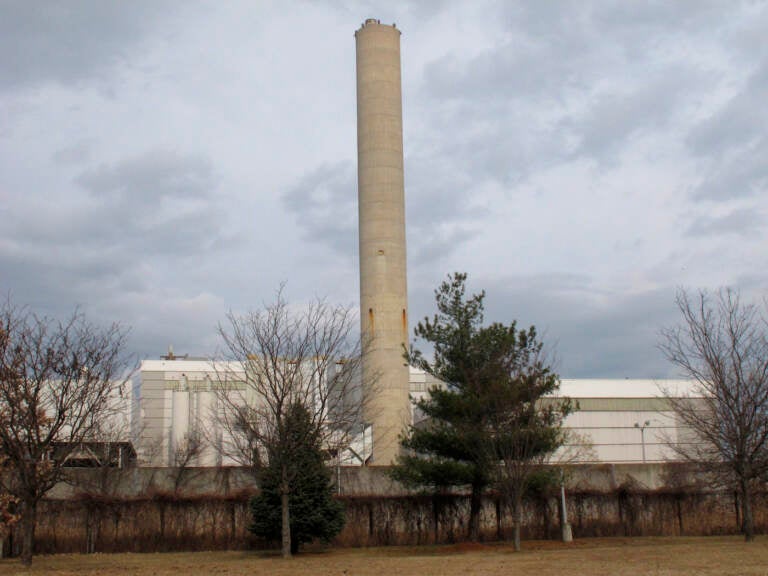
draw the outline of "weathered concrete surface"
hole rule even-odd
[[[383,25],[369,18],[356,33],[359,239],[361,331],[364,347],[363,382],[373,388],[366,410],[366,420],[373,424],[373,462],[378,465],[393,463],[399,450],[398,436],[410,421],[409,382],[408,368],[403,359],[404,344],[408,339],[403,139],[400,58],[400,31],[393,26]]]
[[[48,495],[52,498],[68,498],[84,493],[126,497],[134,497],[157,493],[176,493],[192,496],[214,494],[227,497],[245,491],[256,491],[257,484],[253,476],[247,469],[235,467],[178,469],[165,467],[153,468],[146,467],[121,470],[73,469],[69,471],[70,481],[56,486]],[[609,492],[625,487],[653,490],[665,487],[677,488],[681,474],[679,465],[665,464],[631,464],[605,465],[574,465],[566,468],[566,484],[569,490]],[[388,466],[348,467],[332,467],[332,481],[338,494],[354,496],[392,496],[412,494],[416,492],[405,488],[390,478]]]
[[[66,500],[45,500],[39,506],[39,522],[36,532],[36,547],[39,553],[132,551],[137,552],[214,549],[244,549],[258,544],[248,531],[251,520],[248,494],[242,493],[228,497],[216,496],[179,497],[166,494],[135,498],[84,497]],[[569,495],[567,507],[573,537],[577,539],[594,536],[641,536],[735,534],[740,530],[733,493],[706,493],[630,491],[624,489],[609,493],[577,492]],[[346,525],[334,543],[340,546],[412,545],[462,541],[466,539],[470,497],[462,494],[412,495],[400,496],[341,496],[346,510]],[[523,510],[523,539],[562,539],[562,530],[558,510],[558,495],[539,495],[525,500]],[[481,540],[511,539],[513,525],[510,508],[490,494],[484,499],[480,517]],[[756,495],[755,522],[758,534],[768,529],[768,501],[765,493]],[[18,532],[6,540],[5,552],[18,554],[20,540]]]

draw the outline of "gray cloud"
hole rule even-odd
[[[84,172],[75,181],[89,192],[91,212],[83,217],[89,219],[85,227],[105,244],[130,246],[144,254],[166,254],[193,259],[222,241],[224,216],[214,193],[218,183],[217,177],[209,160],[203,157],[186,155],[160,150],[154,150],[111,165],[103,165]]]
[[[89,258],[101,258],[111,263],[110,268],[127,265],[142,259],[166,255],[182,258],[196,258],[202,253],[226,244],[230,236],[225,227],[226,218],[220,200],[214,193],[218,185],[218,178],[209,159],[155,150],[108,165],[103,165],[85,171],[74,179],[75,189],[63,186],[21,198],[10,207],[13,214],[0,236],[27,258],[42,257],[51,245],[65,254],[64,261],[85,262]]]
[[[638,3],[574,1],[527,3],[504,2],[312,3],[252,5],[243,1],[209,4],[145,1],[115,5],[94,0],[4,2],[0,24],[0,117],[0,211],[0,287],[43,309],[68,311],[78,302],[106,320],[120,319],[134,326],[135,349],[155,356],[173,342],[179,352],[206,353],[222,309],[256,307],[284,279],[298,301],[315,292],[345,301],[356,299],[354,255],[357,251],[354,149],[354,30],[367,16],[398,24],[402,37],[410,307],[413,319],[432,311],[432,290],[446,271],[467,270],[475,286],[488,288],[488,318],[537,325],[557,347],[564,376],[653,376],[669,370],[654,348],[657,328],[675,320],[672,285],[735,285],[764,291],[766,190],[766,56],[764,3],[689,0]]]
[[[387,5],[383,6],[375,0],[332,0],[324,2],[328,8],[342,11],[346,15],[359,18],[361,23],[368,18],[376,18],[385,23],[392,23],[396,14],[421,22],[426,22],[439,16],[449,4],[449,0],[407,0],[398,3],[397,9]]]
[[[0,266],[9,276],[26,301],[42,303],[47,309],[52,301],[66,302],[65,306],[103,298],[104,294],[141,292],[151,287],[159,272],[147,266],[152,262],[180,259],[192,260],[209,251],[223,238],[223,215],[212,195],[216,182],[210,163],[204,159],[157,151],[91,170],[75,180],[87,188],[88,195],[79,197],[75,191],[67,191],[67,200],[52,211],[46,197],[25,207],[15,206],[12,224],[5,227],[0,235]]]
[[[409,261],[414,267],[429,263],[433,265],[449,256],[478,233],[479,223],[487,213],[487,208],[473,203],[480,195],[478,182],[472,182],[471,177],[443,158],[435,156],[417,157],[409,156],[406,160],[406,200]]]
[[[752,74],[737,93],[727,100],[725,104],[691,130],[687,139],[690,149],[699,156],[709,156],[718,154],[731,149],[741,147],[757,140],[764,140],[766,128],[768,124],[768,111],[766,110],[764,96],[768,91],[768,62],[763,62],[759,68]]]
[[[685,44],[698,42],[702,24],[717,22],[715,9],[702,5],[698,11],[685,4],[611,7],[574,2],[530,6],[505,4],[488,36],[499,40],[472,57],[454,50],[426,64],[422,88],[426,104],[420,111],[435,125],[451,131],[451,139],[438,132],[430,145],[476,178],[490,178],[510,187],[549,167],[580,156],[611,163],[634,134],[655,135],[660,129],[673,130],[674,123],[682,120],[697,103],[696,95],[711,85],[713,73],[680,55]]]
[[[672,286],[631,293],[623,293],[597,289],[594,279],[583,275],[569,274],[513,275],[502,277],[469,274],[468,292],[486,291],[486,323],[497,321],[505,323],[516,321],[519,329],[535,325],[541,340],[556,360],[555,369],[565,378],[614,378],[635,377],[663,378],[673,376],[671,367],[656,346],[661,328],[677,323],[679,318],[674,302],[676,288]],[[412,327],[425,316],[432,316],[435,312],[432,291],[444,277],[438,276],[427,280],[422,274],[411,288],[410,305]]]
[[[734,210],[722,216],[713,217],[709,216],[700,217],[691,224],[686,232],[689,236],[705,236],[725,234],[732,234],[742,236],[751,236],[764,229],[766,224],[764,216],[760,212],[753,209],[742,208]]]
[[[119,65],[129,63],[132,50],[145,34],[149,33],[174,3],[163,0],[139,0],[128,3],[116,3],[97,0],[49,0],[32,2],[8,0],[2,3],[2,17],[0,21],[0,90],[34,85],[49,82],[68,84],[101,75]]]
[[[55,151],[51,158],[55,163],[64,164],[81,164],[87,161],[91,158],[92,150],[92,144],[89,142],[84,140],[67,146]]]
[[[410,157],[406,158],[406,194],[409,261],[416,266],[446,257],[477,234],[477,224],[487,212],[485,208],[473,205],[473,184],[470,178],[437,157]],[[305,238],[313,242],[320,242],[339,254],[348,255],[357,252],[357,194],[356,165],[348,160],[330,165],[322,165],[307,173],[282,196],[284,206],[295,216]]]
[[[656,347],[659,329],[678,320],[674,302],[675,289],[671,287],[628,293],[596,289],[594,281],[581,276],[552,274],[539,276],[515,276],[485,283],[488,295],[488,320],[500,319],[507,322],[517,318],[520,327],[535,325],[546,343],[553,347],[559,360],[558,367],[562,376],[569,377],[663,377],[669,374],[671,368]]]
[[[740,90],[713,114],[693,128],[687,137],[687,143],[692,151],[706,167],[703,180],[694,190],[694,198],[722,201],[731,198],[760,195],[768,191],[768,164],[764,161],[768,155],[768,110],[765,105],[765,96],[768,92],[768,63],[764,62],[749,77]]]
[[[638,173],[637,167],[650,163],[630,149],[636,140],[646,139],[649,152],[658,156],[648,167],[672,161],[665,156],[703,135],[686,136],[712,102],[711,95],[735,79],[723,62],[730,56],[725,40],[750,17],[747,4],[738,4],[725,18],[718,3],[669,3],[636,5],[563,2],[555,4],[507,4],[497,13],[489,9],[489,46],[473,56],[453,49],[426,64],[420,94],[419,123],[440,127],[417,140],[425,167],[437,157],[461,185],[448,187],[447,201],[433,210],[456,210],[446,221],[457,223],[463,241],[482,235],[487,216],[469,217],[454,201],[458,189],[492,203],[484,191],[488,182],[499,182],[510,203],[519,200],[527,180],[536,191],[547,171],[581,159],[598,161],[586,185],[606,186],[606,174]],[[522,324],[537,324],[557,346],[563,375],[578,377],[668,376],[671,368],[656,348],[658,329],[677,321],[674,298],[676,282],[711,282],[713,276],[697,248],[675,237],[665,247],[673,256],[662,277],[654,278],[654,264],[647,261],[653,243],[638,245],[639,238],[664,227],[664,212],[637,229],[630,218],[620,238],[597,226],[593,240],[595,259],[610,236],[613,246],[634,245],[631,250],[617,250],[616,266],[626,266],[618,258],[637,258],[636,269],[626,274],[637,278],[638,287],[626,293],[604,278],[540,271],[534,261],[547,250],[567,250],[568,236],[553,224],[565,218],[556,212],[560,194],[578,191],[585,199],[605,196],[576,183],[561,190],[545,188],[547,200],[553,202],[553,223],[520,221],[510,235],[524,236],[537,226],[553,226],[551,234],[562,241],[529,248],[517,258],[523,269],[537,272],[496,280],[488,275],[498,251],[479,253],[461,263],[448,248],[442,260],[428,251],[409,276],[411,314],[415,320],[432,309],[431,291],[440,279],[437,267],[468,269],[478,286],[488,289],[489,319],[519,319]],[[731,114],[741,105],[758,121],[757,127],[741,132],[738,140],[723,145],[720,155],[703,155],[696,176],[709,173],[708,186],[738,188],[756,196],[768,151],[733,154],[754,133],[763,134],[764,91],[755,71]],[[748,215],[737,208],[721,219],[706,214],[682,233],[691,238],[740,231],[759,244],[762,231],[758,207]],[[666,191],[656,189],[655,179],[667,176],[664,169],[645,175],[648,196],[663,210],[672,205],[672,189],[691,189],[694,181],[682,179]],[[718,142],[717,131],[729,129],[726,115],[711,121],[712,141]],[[581,210],[611,218],[604,206],[585,203]],[[759,59],[759,50],[741,57],[746,69]],[[408,250],[423,243],[421,235],[411,234]],[[569,232],[589,251],[589,244],[572,228]],[[409,228],[414,220],[413,198],[409,198]],[[507,243],[497,236],[495,245],[500,251]],[[661,263],[668,257],[660,252],[657,257]],[[441,175],[441,170],[430,170],[428,175]],[[739,159],[723,162],[724,155]]]
[[[645,78],[642,84],[631,88],[625,93],[600,94],[591,99],[586,113],[577,120],[565,119],[560,124],[562,128],[571,132],[574,139],[579,142],[574,155],[583,155],[601,160],[610,160],[619,152],[627,139],[639,132],[652,133],[665,126],[675,114],[679,114],[691,92],[704,83],[705,77],[693,70],[671,66],[661,73]]]
[[[768,166],[765,161],[768,156],[768,139],[764,139],[746,147],[729,150],[722,158],[713,157],[709,159],[703,180],[693,191],[694,198],[721,202],[740,197],[755,197],[765,194],[768,189]]]
[[[184,156],[174,152],[160,150],[148,152],[113,165],[102,165],[80,175],[76,180],[95,197],[108,196],[125,203],[152,204],[156,205],[166,200],[173,201],[186,198],[199,198],[209,195],[213,181],[211,165],[207,160],[199,157]]]
[[[357,253],[357,192],[356,167],[351,161],[345,161],[330,165],[323,165],[303,175],[296,185],[287,191],[282,198],[284,206],[295,216],[307,240],[323,243],[338,253],[347,254]]]

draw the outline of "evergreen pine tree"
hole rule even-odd
[[[392,472],[394,478],[409,486],[423,486],[438,490],[450,487],[469,486],[471,491],[468,537],[473,541],[479,539],[479,519],[483,492],[494,481],[506,492],[514,493],[526,483],[531,463],[556,449],[562,441],[559,424],[570,409],[569,401],[551,403],[550,407],[542,407],[539,399],[558,390],[559,380],[542,359],[542,344],[538,341],[535,329],[517,330],[516,323],[483,325],[484,292],[466,298],[466,274],[456,273],[443,282],[435,293],[438,312],[432,319],[426,318],[415,327],[415,335],[433,347],[433,357],[427,360],[418,349],[408,353],[408,361],[444,382],[445,386],[432,388],[428,397],[418,402],[416,407],[426,418],[410,428],[401,445],[407,449]],[[524,474],[511,475],[505,473],[513,458]]]
[[[324,463],[324,455],[318,435],[312,432],[311,414],[301,403],[294,403],[286,414],[284,436],[287,440],[281,452],[268,454],[270,460],[260,476],[261,493],[251,500],[253,522],[250,528],[251,532],[270,541],[279,541],[281,537],[282,516],[281,511],[281,481],[284,470],[290,478],[289,511],[292,555],[297,553],[300,545],[317,538],[327,543],[342,530],[344,523],[344,513],[342,504],[334,499],[331,483],[331,473]],[[290,446],[290,450],[285,450],[286,445]]]

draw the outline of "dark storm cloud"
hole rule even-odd
[[[766,222],[764,217],[760,212],[753,209],[742,208],[734,210],[722,216],[715,217],[709,216],[702,217],[694,221],[688,229],[686,233],[691,236],[707,236],[727,234],[732,234],[742,236],[750,236],[764,229]]]
[[[100,0],[46,0],[40,1],[4,0],[0,5],[0,90],[4,90],[50,82],[69,84],[102,74],[116,65],[128,63],[132,48],[157,24],[158,18],[167,13],[171,3],[163,0],[137,0],[130,2],[107,2]]]
[[[347,255],[357,253],[357,193],[356,166],[350,161],[344,161],[339,163],[323,165],[308,172],[290,189],[282,197],[283,203],[287,210],[294,215],[307,240],[323,243],[337,253]]]

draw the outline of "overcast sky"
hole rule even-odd
[[[487,319],[536,325],[559,356],[558,370],[565,377],[660,377],[675,374],[656,349],[659,328],[676,323],[675,290],[737,286],[747,298],[762,298],[768,291],[768,7],[765,2],[720,1],[598,2],[419,1],[407,2],[229,2],[64,0],[58,1],[0,0],[0,291],[36,311],[59,317],[79,305],[94,322],[118,321],[132,328],[131,345],[140,358],[159,357],[171,343],[177,353],[210,354],[217,348],[216,326],[228,312],[258,307],[285,281],[288,299],[299,303],[318,295],[354,307],[358,303],[354,30],[369,16],[401,28],[410,314],[412,322],[433,311],[433,290],[448,272],[468,271],[472,289],[487,291]]]

